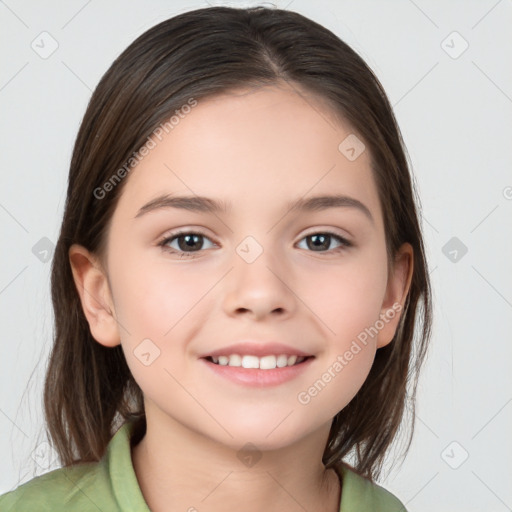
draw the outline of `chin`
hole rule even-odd
[[[308,434],[305,428],[302,434],[292,422],[286,417],[289,412],[285,414],[269,416],[259,415],[259,420],[252,419],[252,421],[240,421],[240,417],[231,422],[227,419],[219,420],[221,423],[232,436],[224,435],[224,444],[229,446],[234,449],[239,450],[249,442],[261,451],[269,451],[285,448],[295,443]]]

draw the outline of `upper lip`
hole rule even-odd
[[[292,346],[280,343],[270,342],[244,341],[211,351],[200,357],[204,358],[209,357],[228,356],[233,354],[246,355],[252,355],[260,357],[268,355],[273,355],[278,356],[283,354],[288,355],[294,355],[306,357],[313,355]]]

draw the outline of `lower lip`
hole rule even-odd
[[[204,358],[201,359],[211,371],[218,375],[226,378],[238,384],[254,387],[267,387],[279,385],[289,381],[297,377],[307,369],[313,361],[314,357],[310,357],[297,365],[265,370],[253,368],[247,368],[216,364]]]

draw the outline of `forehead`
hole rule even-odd
[[[133,218],[143,204],[164,193],[212,197],[228,204],[238,213],[258,211],[262,215],[276,215],[285,203],[303,196],[336,193],[353,196],[365,204],[379,222],[380,212],[378,197],[370,166],[370,156],[366,150],[355,160],[349,160],[339,148],[342,141],[354,136],[349,125],[338,119],[325,103],[317,98],[294,89],[273,86],[241,90],[198,101],[196,106],[183,111],[172,128],[158,138],[152,137],[155,145],[128,175],[116,213]]]

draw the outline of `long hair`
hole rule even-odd
[[[98,190],[141,148],[153,131],[191,98],[198,100],[238,89],[285,83],[324,99],[335,114],[348,123],[368,149],[383,214],[389,270],[399,247],[407,241],[414,249],[412,282],[393,342],[378,350],[367,380],[349,404],[334,417],[323,457],[324,465],[339,472],[349,455],[356,457],[351,468],[372,480],[379,475],[386,452],[397,435],[409,401],[414,416],[414,400],[419,372],[426,353],[432,320],[430,285],[417,209],[420,201],[413,186],[403,141],[388,99],[377,78],[357,53],[329,30],[299,14],[281,9],[212,7],[186,12],[160,23],[137,38],[111,65],[92,94],[77,136],[71,160],[64,215],[52,265],[51,288],[56,331],[44,383],[44,411],[49,441],[57,452],[62,466],[100,460],[116,429],[127,420],[135,420],[139,438],[145,428],[143,396],[128,367],[121,346],[106,348],[93,339],[74,283],[67,251],[73,243],[80,244],[103,259],[107,229],[126,179],[99,198]],[[408,451],[415,426],[411,423]],[[417,316],[423,321],[416,326]]]

